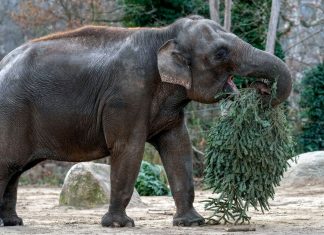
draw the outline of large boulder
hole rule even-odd
[[[297,163],[293,162],[290,162],[291,166],[285,174],[283,179],[281,182],[281,187],[291,187],[298,188],[296,187],[315,186],[324,186],[324,151],[318,151],[314,152],[310,152],[299,155],[297,159]]]
[[[110,200],[110,194],[111,190],[110,183],[110,165],[88,162],[83,163],[79,163],[75,165],[70,169],[65,178],[62,190],[60,194],[59,204],[65,206],[71,206],[79,208],[91,208],[109,204]],[[130,202],[128,206],[140,206],[144,205],[139,196],[135,188]]]

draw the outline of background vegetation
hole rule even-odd
[[[140,195],[143,196],[158,196],[167,195],[171,192],[167,186],[167,180],[165,172],[162,166],[158,165],[152,164],[146,161],[142,161],[142,162],[140,170],[139,175],[136,182],[135,187]]]
[[[203,0],[142,0],[123,0],[125,14],[122,21],[125,26],[158,26],[167,25],[173,23],[177,19],[184,16],[192,14],[197,14],[201,15],[208,16],[209,13],[208,4]]]
[[[300,152],[306,152],[320,150],[324,150],[324,64],[321,64],[316,67],[306,72],[302,83],[303,89],[300,102],[301,112],[302,128],[299,137],[299,147]]]

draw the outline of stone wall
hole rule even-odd
[[[279,32],[281,33],[280,42],[285,53],[287,63],[292,72],[294,83],[294,88],[290,100],[293,109],[298,110],[299,94],[303,88],[300,85],[304,71],[313,67],[320,63],[323,63],[324,51],[324,0],[282,0],[281,11],[281,17],[279,27]]]

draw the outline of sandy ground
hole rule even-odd
[[[15,234],[48,234],[52,235],[73,234],[153,234],[157,235],[164,234],[274,234],[286,234],[290,235],[303,234],[324,234],[324,186],[321,188],[283,189],[277,191],[276,198],[271,204],[271,210],[263,214],[259,212],[251,211],[252,220],[251,225],[257,230],[254,232],[230,232],[224,231],[228,226],[220,225],[209,225],[198,227],[185,228],[172,226],[172,216],[175,211],[174,203],[171,197],[141,197],[146,206],[128,208],[128,215],[135,219],[136,228],[105,228],[101,227],[100,222],[102,216],[106,211],[107,207],[103,207],[94,209],[80,210],[68,207],[58,207],[58,201],[60,188],[43,188],[19,187],[18,204],[18,213],[24,220],[25,226],[19,227],[0,227],[0,234],[10,235]],[[208,216],[209,212],[205,212],[203,208],[203,203],[198,203],[210,196],[210,192],[206,191],[196,191],[196,196],[195,205],[198,211],[204,216]]]

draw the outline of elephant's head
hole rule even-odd
[[[256,49],[233,34],[226,31],[213,21],[199,17],[193,17],[192,19],[188,18],[182,19],[175,23],[177,27],[178,32],[176,37],[168,41],[159,49],[158,56],[158,68],[162,81],[183,86],[187,89],[188,98],[203,103],[211,103],[217,101],[215,96],[226,89],[235,91],[236,87],[232,80],[232,75],[238,75],[265,79],[271,81],[277,81],[276,97],[272,99],[271,104],[274,106],[282,102],[289,96],[292,84],[291,77],[286,65],[278,58],[266,52]]]

